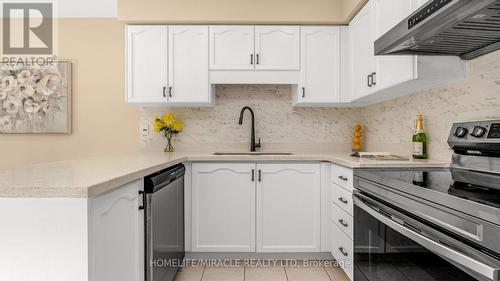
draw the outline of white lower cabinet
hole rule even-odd
[[[89,280],[95,281],[110,280],[135,281],[140,280],[144,280],[144,211],[138,209],[143,202],[139,192],[144,187],[141,179],[105,194],[89,200],[89,257]]]
[[[352,190],[354,190],[353,181],[353,170],[349,168],[341,166],[335,164],[331,164],[330,199],[330,215],[329,213],[330,223],[331,251],[334,258],[339,261],[342,268],[349,278],[353,281],[353,274],[354,264],[353,257],[354,253],[353,232],[354,227]]]
[[[191,251],[196,252],[273,252],[277,253],[294,252],[320,252],[320,163],[192,163],[191,204]]]
[[[255,173],[255,163],[192,163],[192,202],[191,251],[196,252],[255,252]]]
[[[280,164],[257,164],[258,179],[257,184],[257,252],[320,252],[320,164]]]

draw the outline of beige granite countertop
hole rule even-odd
[[[0,197],[66,198],[85,198],[95,196],[160,170],[182,162],[195,161],[327,161],[351,168],[378,168],[382,167],[403,168],[417,168],[421,167],[434,168],[441,168],[448,167],[449,163],[444,161],[424,160],[396,161],[378,161],[355,158],[346,153],[295,153],[291,155],[229,155],[221,156],[206,152],[199,153],[191,152],[164,153],[154,152],[146,152],[144,153],[135,153],[119,156],[97,157],[45,163],[27,166],[22,168],[0,170]]]

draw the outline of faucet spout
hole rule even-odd
[[[255,138],[255,118],[253,110],[250,107],[246,106],[241,109],[240,114],[239,120],[239,124],[242,125],[243,123],[244,112],[247,110],[250,112],[251,116],[251,131],[250,150],[251,152],[255,152],[256,150],[256,148],[261,147],[260,141],[260,137],[258,143],[256,143]]]

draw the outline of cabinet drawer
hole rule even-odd
[[[334,203],[345,211],[352,216],[353,214],[353,206],[352,193],[345,189],[335,184],[332,184],[332,200]]]
[[[331,206],[332,212],[331,214],[332,222],[352,239],[353,239],[353,217],[338,206],[337,205],[332,203]]]
[[[335,259],[339,262],[339,264],[351,280],[353,280],[353,241],[342,231],[335,225],[332,228],[332,254]]]
[[[343,187],[352,192],[353,190],[353,171],[352,169],[337,165],[333,164],[332,165],[331,174],[332,177],[332,181],[338,185]]]

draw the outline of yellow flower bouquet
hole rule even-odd
[[[164,113],[161,118],[155,115],[153,122],[153,127],[154,131],[159,133],[163,132],[168,142],[164,150],[166,152],[173,152],[174,148],[172,144],[172,137],[179,133],[183,130],[183,124],[180,120],[176,119],[175,114],[171,113]]]

